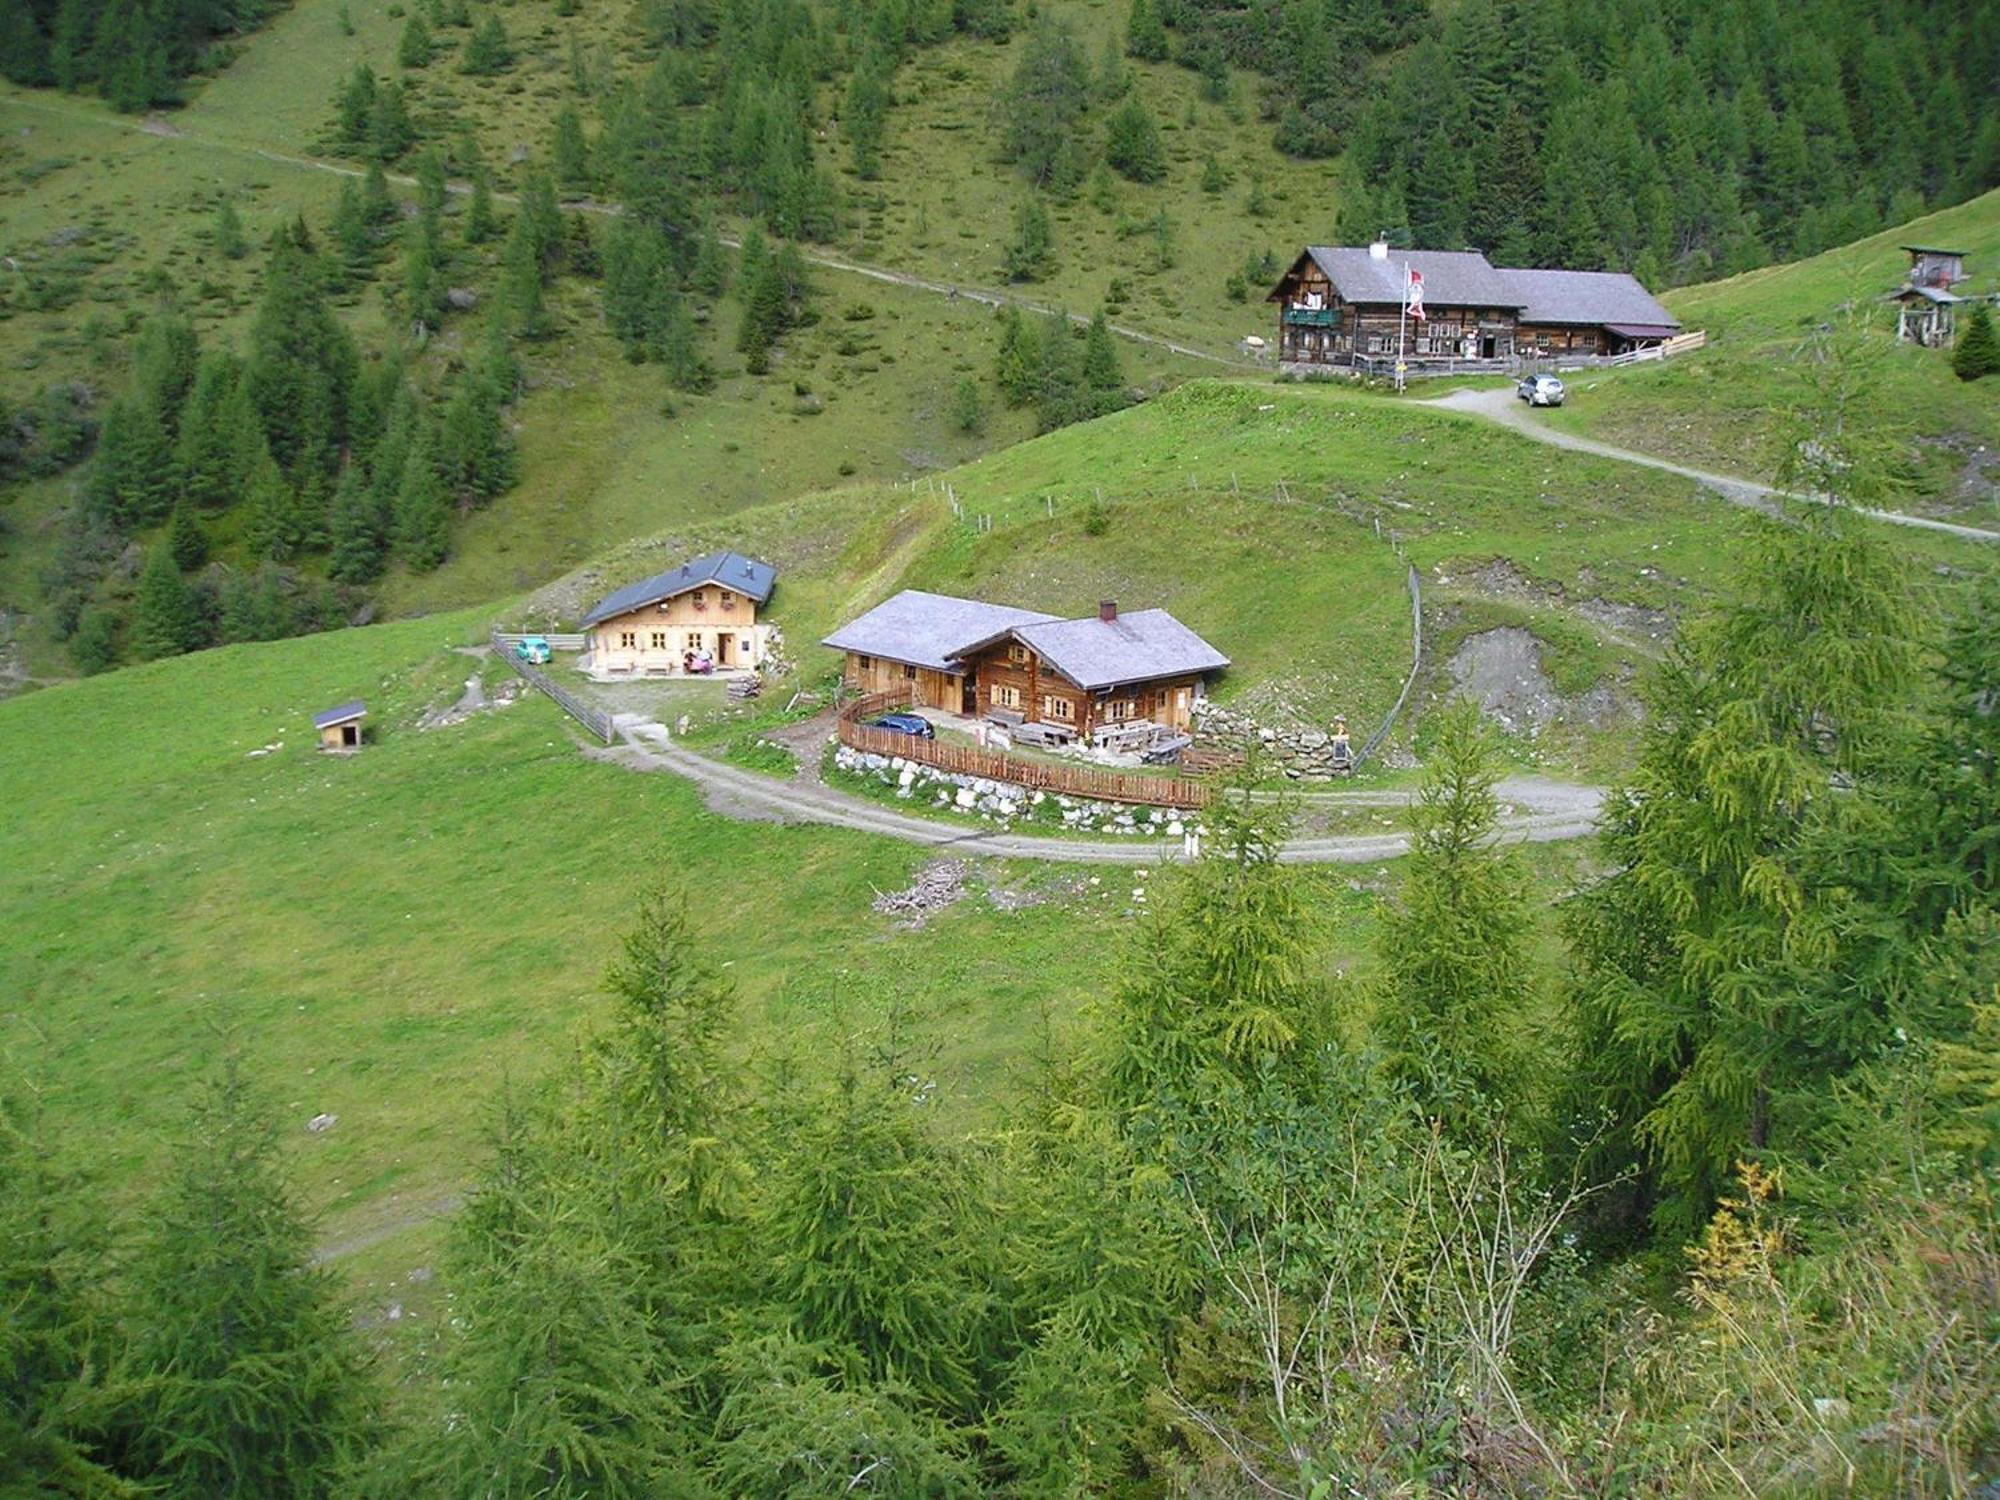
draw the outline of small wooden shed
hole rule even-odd
[[[362,741],[362,722],[366,716],[365,704],[358,699],[327,710],[314,716],[313,725],[318,735],[322,751],[338,753],[352,753],[360,748]]]

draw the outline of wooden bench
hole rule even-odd
[[[1021,710],[998,706],[991,707],[986,716],[987,721],[1011,732],[1021,726],[1025,721],[1025,715]]]

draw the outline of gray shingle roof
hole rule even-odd
[[[1109,622],[1095,616],[1016,627],[1013,634],[1081,688],[1097,689],[1163,678],[1226,669],[1230,660],[1165,610],[1158,608],[1122,613]]]
[[[1617,324],[1678,328],[1681,324],[1631,276],[1623,273],[1509,268],[1497,271],[1514,292],[1510,300],[1521,307],[1520,320],[1527,323],[1601,325]]]
[[[1391,250],[1386,259],[1375,260],[1366,247],[1313,247],[1306,251],[1330,279],[1340,297],[1350,303],[1398,305],[1402,301],[1405,265],[1423,275],[1426,305],[1518,307],[1520,300],[1501,274],[1478,252]]]
[[[905,589],[824,638],[823,644],[838,649],[935,670],[958,671],[954,658],[971,641],[996,637],[1014,628],[1052,621],[1057,618],[1040,612]]]
[[[328,728],[365,716],[366,711],[364,701],[354,700],[314,715],[313,726],[316,730]]]
[[[775,568],[731,551],[718,551],[694,558],[676,568],[619,589],[598,603],[581,622],[586,627],[710,583],[736,591],[760,606],[767,601],[775,584]]]

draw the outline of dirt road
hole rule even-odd
[[[1734,505],[1775,514],[1777,498],[1808,499],[1757,481],[1701,470],[1648,454],[1555,429],[1543,422],[1509,389],[1497,390],[1459,390],[1424,404],[1430,407],[1459,412],[1488,420],[1551,446],[1652,468],[1694,480]],[[1859,508],[1859,513],[1889,524],[1933,531],[1981,542],[2000,543],[2000,532],[1898,512]]]
[[[622,715],[618,723],[623,743],[601,755],[636,769],[668,770],[702,786],[712,811],[746,820],[803,821],[850,829],[971,855],[1070,863],[1148,865],[1183,858],[1182,842],[1135,835],[1127,839],[1068,839],[962,827],[886,807],[826,785],[800,780],[783,780],[719,762],[676,745],[663,725]],[[1511,778],[1499,784],[1498,795],[1515,810],[1503,819],[1501,837],[1504,842],[1547,842],[1580,837],[1592,832],[1602,799],[1600,788],[1536,778]],[[1286,863],[1364,863],[1395,858],[1409,852],[1408,834],[1303,836],[1288,844],[1279,857]],[[1405,792],[1308,793],[1313,803],[1375,807],[1405,806],[1411,795]]]

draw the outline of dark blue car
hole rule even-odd
[[[909,713],[890,713],[873,720],[871,726],[926,739],[933,739],[935,735],[934,727],[929,721],[918,715]]]

